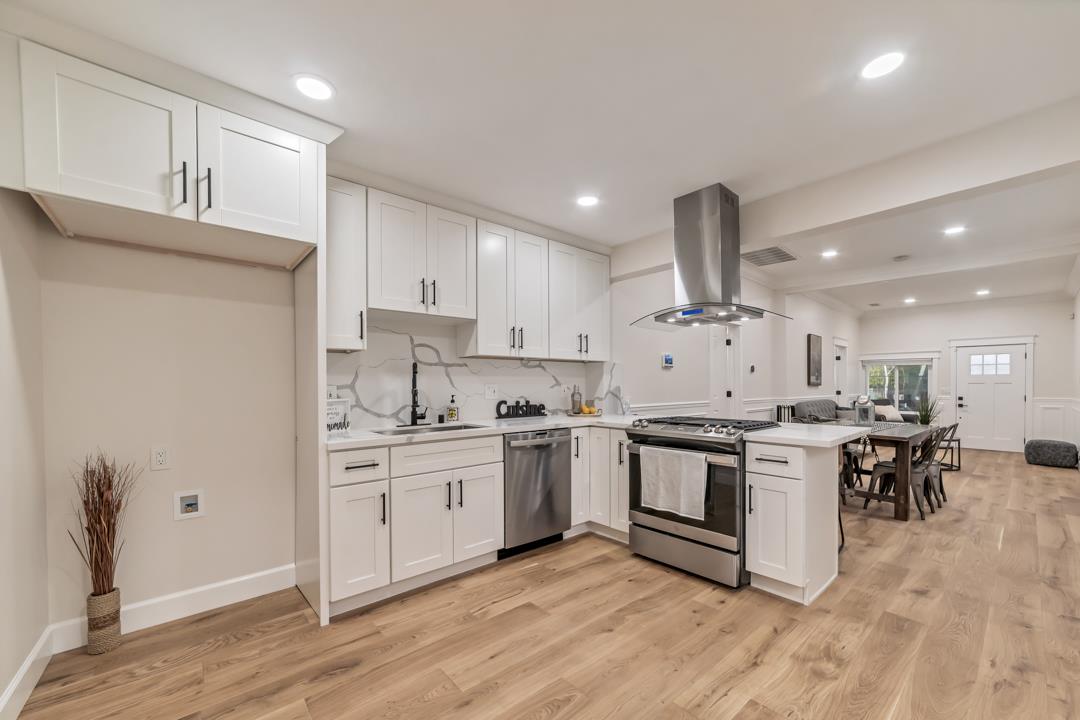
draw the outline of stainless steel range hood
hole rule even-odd
[[[652,323],[661,323],[665,329],[690,326],[730,324],[750,319],[760,319],[767,313],[785,317],[777,313],[741,303],[741,287],[739,217],[739,200],[737,195],[720,183],[674,199],[674,256],[675,306],[654,312],[631,324],[637,326],[658,327]]]

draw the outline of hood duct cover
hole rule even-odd
[[[711,324],[728,324],[750,319],[759,319],[771,311],[741,304],[741,285],[739,219],[739,200],[737,195],[718,183],[674,199],[674,296],[676,305],[650,314],[631,324],[639,326],[670,328]]]

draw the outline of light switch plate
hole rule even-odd
[[[484,395],[485,399],[492,400],[497,399],[498,394],[498,390],[497,385],[493,384],[485,384],[484,389]]]

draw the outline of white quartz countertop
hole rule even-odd
[[[592,417],[574,417],[563,415],[552,415],[547,417],[464,422],[465,424],[481,426],[467,429],[400,435],[382,435],[373,430],[354,429],[345,437],[329,438],[327,445],[330,452],[487,436],[552,428],[594,427],[624,429],[635,419],[643,416],[607,415]],[[859,438],[866,433],[867,428],[848,426],[783,423],[780,427],[748,433],[744,436],[747,441],[768,444],[824,448],[835,447]]]
[[[855,440],[866,434],[870,428],[865,427],[822,424],[781,423],[780,427],[747,433],[744,438],[749,442],[778,445],[825,448],[836,447]]]
[[[587,417],[553,415],[544,417],[480,421],[463,421],[464,424],[481,426],[466,429],[399,435],[382,435],[372,430],[354,429],[345,437],[328,438],[327,445],[330,452],[416,443],[460,439],[555,428],[598,427],[620,429],[627,428],[637,416],[606,415]]]

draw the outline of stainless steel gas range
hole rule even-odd
[[[638,554],[733,587],[747,583],[749,579],[744,562],[744,474],[745,470],[744,433],[778,426],[776,422],[695,417],[664,417],[635,420],[628,429],[630,474],[629,510],[631,550]],[[674,462],[689,460],[691,467],[704,466],[704,495],[694,507],[680,508],[683,512],[658,508],[643,501],[641,455],[644,448],[660,448]]]

